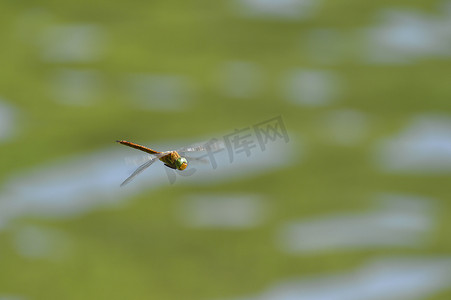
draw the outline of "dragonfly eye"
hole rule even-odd
[[[182,170],[184,170],[187,166],[187,160],[183,157],[181,157],[176,160],[176,165],[177,169]]]

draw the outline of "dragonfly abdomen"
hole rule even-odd
[[[140,150],[150,154],[160,154],[161,152],[156,151],[144,146],[134,143],[122,140],[118,140],[117,142],[124,145]]]

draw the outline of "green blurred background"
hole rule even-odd
[[[115,1],[24,1],[3,0],[0,4],[0,157],[0,299],[217,299],[266,300],[451,299],[450,185],[451,173],[451,1],[428,0],[361,1],[345,0]],[[193,178],[180,176],[170,185],[163,167],[154,165],[143,177],[120,190],[118,186],[133,170],[122,159],[137,152],[113,143],[118,139],[127,139],[163,150],[233,133],[235,129],[244,129],[281,115],[291,141],[275,141],[272,150],[260,151],[257,146],[249,157],[236,152],[236,160],[206,174],[200,166]]]

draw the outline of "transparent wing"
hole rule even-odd
[[[142,164],[149,161],[150,158],[154,156],[150,156],[149,158],[149,154],[136,154],[132,156],[128,156],[124,158],[126,166],[134,167],[136,168]]]
[[[197,146],[191,147],[192,146],[183,147],[175,151],[182,153],[190,152],[205,151],[208,149],[205,145],[199,145],[201,146]]]
[[[130,182],[131,180],[142,172],[147,168],[153,164],[159,157],[160,156],[157,156],[150,158],[150,160],[149,160],[137,168],[127,179],[122,182],[120,186],[124,186]]]
[[[175,151],[182,153],[192,152],[207,151],[216,151],[224,148],[224,145],[222,141],[214,140],[212,140],[207,142],[200,145],[194,146],[189,146],[183,147]]]
[[[138,166],[146,162],[155,157],[158,158],[160,158],[165,155],[169,153],[169,152],[165,151],[167,152],[162,152],[158,154],[150,154],[152,155],[146,154],[141,154],[130,156],[125,157],[125,161],[126,165],[131,166]]]
[[[204,158],[198,157],[184,156],[188,161],[189,162],[197,162],[205,164],[208,164],[209,162],[209,160]]]

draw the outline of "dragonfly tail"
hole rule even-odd
[[[134,143],[123,140],[117,140],[116,142],[120,143],[120,144],[128,146],[145,152],[151,154],[160,154],[161,152],[156,151],[144,146]]]

